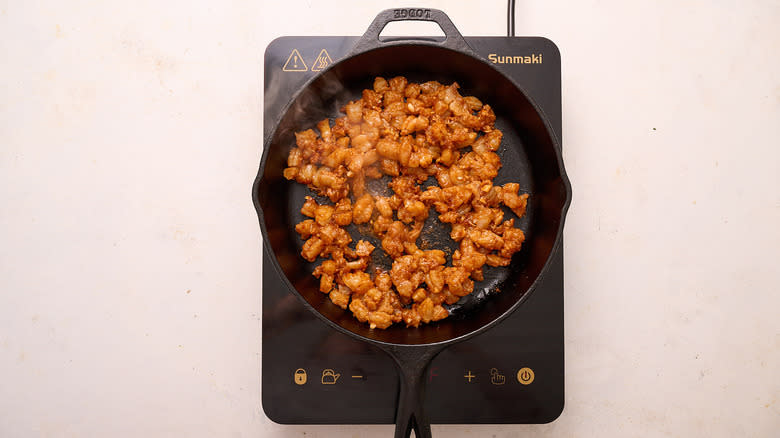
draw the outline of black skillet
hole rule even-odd
[[[269,258],[291,292],[298,296],[307,308],[336,330],[380,348],[394,359],[400,377],[395,438],[409,437],[412,428],[418,438],[431,438],[430,425],[423,411],[425,392],[424,374],[432,359],[446,347],[488,330],[515,310],[530,294],[546,271],[549,258],[560,244],[565,216],[571,197],[571,188],[565,172],[558,142],[546,118],[519,86],[480,57],[471,49],[450,20],[442,11],[431,9],[394,9],[381,12],[348,55],[308,81],[293,97],[265,142],[259,171],[253,187],[253,198]],[[289,151],[295,143],[294,133],[312,127],[322,119],[340,117],[339,108],[349,101],[359,98],[363,89],[371,87],[375,76],[389,78],[402,74],[412,81],[437,80],[445,85],[457,80],[463,95],[473,95],[492,106],[497,116],[496,126],[504,132],[500,153],[503,165],[494,183],[519,182],[522,192],[530,194],[527,214],[515,224],[526,232],[526,242],[507,268],[485,268],[485,280],[476,284],[474,292],[451,307],[449,318],[415,329],[395,325],[386,330],[373,330],[334,304],[318,290],[318,283],[311,273],[315,264],[305,263],[299,254],[303,243],[294,230],[294,225],[304,219],[299,211],[305,196],[313,193],[299,184],[285,179],[282,174]],[[423,20],[438,23],[446,36],[445,40],[425,38],[380,39],[379,35],[388,22],[403,20]],[[452,248],[448,227],[438,222],[432,213],[430,232],[423,237],[435,247]],[[359,229],[351,228],[352,236],[361,238]]]

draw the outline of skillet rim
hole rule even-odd
[[[444,46],[439,42],[424,40],[399,40],[382,42],[379,46],[349,54],[308,79],[301,85],[283,108],[263,142],[263,150],[258,171],[252,187],[252,198],[257,214],[263,240],[263,250],[267,252],[273,267],[287,289],[299,299],[305,308],[334,329],[349,336],[385,349],[410,348],[419,348],[435,346],[444,346],[463,341],[494,327],[510,315],[529,298],[536,289],[539,282],[547,274],[554,254],[560,250],[566,216],[572,200],[572,187],[564,165],[560,141],[554,133],[549,119],[532,98],[511,78],[491,64],[470,51]],[[524,96],[542,122],[546,133],[552,143],[565,198],[560,210],[560,220],[553,244],[541,269],[532,283],[519,298],[502,313],[487,323],[479,326],[475,329],[457,336],[434,342],[424,343],[396,343],[370,338],[341,326],[323,314],[306,299],[293,285],[280,265],[277,257],[270,247],[268,231],[265,222],[265,215],[259,197],[259,189],[262,184],[271,141],[277,134],[280,124],[298,98],[316,81],[345,62],[377,50],[400,46],[425,46],[440,50],[455,52],[492,69]]]

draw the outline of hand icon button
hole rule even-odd
[[[326,369],[322,371],[321,382],[324,385],[331,385],[335,384],[340,376],[340,374],[335,372],[331,369]]]
[[[504,375],[500,374],[498,370],[495,368],[490,369],[491,383],[494,385],[504,385],[506,381],[506,377]]]

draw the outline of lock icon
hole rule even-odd
[[[307,381],[307,374],[305,370],[301,368],[298,368],[294,373],[294,382],[298,385],[304,385]]]
[[[331,385],[335,384],[340,376],[340,374],[336,373],[331,369],[324,369],[322,373],[321,380],[322,385]]]

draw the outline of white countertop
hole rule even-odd
[[[391,426],[280,426],[265,418],[260,401],[260,233],[249,195],[262,144],[262,63],[264,47],[278,35],[360,35],[379,10],[395,5],[388,1],[144,2],[0,2],[0,373],[0,436],[218,437],[387,437]],[[780,428],[780,276],[780,30],[780,4],[775,1],[608,2],[518,1],[517,34],[547,36],[562,52],[564,156],[575,192],[566,230],[566,408],[552,424],[523,426],[433,426],[434,435],[453,437],[770,437]],[[406,3],[444,9],[464,35],[504,35],[506,2],[418,1]]]

